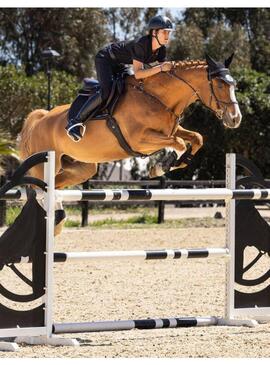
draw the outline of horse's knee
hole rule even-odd
[[[89,179],[94,176],[97,172],[97,164],[93,164],[95,163],[91,164],[91,166],[88,165],[90,164],[88,164],[84,166],[83,167],[81,173],[81,177],[82,175],[85,179]]]
[[[199,148],[198,149],[202,147],[203,145],[203,139],[202,135],[198,133],[194,133],[194,135],[191,142],[193,144],[191,145],[195,145]]]
[[[177,151],[179,151],[182,155],[187,149],[187,148],[186,144],[184,140],[180,138],[177,138]]]

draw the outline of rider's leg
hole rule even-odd
[[[115,75],[114,69],[115,67],[114,63],[110,58],[109,56],[103,57],[102,57],[98,54],[95,59],[96,72],[100,87],[102,101],[105,103],[109,97],[112,87],[113,83],[113,79]]]
[[[82,137],[81,132],[81,128],[84,122],[91,113],[93,111],[103,102],[108,98],[112,86],[113,78],[113,71],[111,61],[106,58],[101,57],[97,56],[95,60],[97,75],[100,85],[100,91],[89,98],[80,110],[74,119],[69,120],[66,129],[68,131],[68,135],[75,141],[79,141]]]
[[[100,105],[102,101],[101,97],[100,92],[98,92],[93,95],[88,98],[88,99],[82,107],[74,119],[70,119],[66,127],[67,132],[70,137],[75,141],[79,141],[82,137],[81,130],[81,126],[82,128],[84,122],[90,114],[95,109]]]

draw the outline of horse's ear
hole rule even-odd
[[[217,64],[215,60],[210,56],[206,53],[205,55],[206,61],[209,67],[209,68],[214,69],[216,68]]]
[[[226,68],[229,68],[230,65],[234,56],[234,52],[233,52],[230,57],[225,60],[224,64]]]

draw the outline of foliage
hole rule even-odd
[[[23,121],[32,110],[40,108],[46,108],[47,100],[47,79],[43,72],[41,72],[32,77],[27,77],[24,72],[23,68],[16,68],[11,65],[4,67],[0,67],[0,72],[1,76],[0,81],[0,107],[1,111],[0,118],[0,124],[2,129],[9,138],[12,144],[14,144],[17,135],[21,129]],[[52,77],[52,105],[58,105],[70,103],[74,99],[77,90],[79,86],[75,78],[63,72],[55,71]]]
[[[179,60],[184,60],[190,58],[195,59],[199,59],[204,58],[204,46],[203,42],[204,42],[202,31],[195,24],[191,24],[187,25],[183,23],[179,23],[176,27],[175,33],[168,50],[170,59]]]
[[[87,74],[91,74],[94,68],[93,56],[98,50],[103,45],[107,42],[107,34],[106,19],[104,15],[104,11],[100,8],[2,8],[0,11],[0,46],[3,54],[2,61],[12,62],[16,65],[24,64],[27,76],[30,76],[37,72],[43,67],[42,56],[42,51],[49,46],[59,52],[61,56],[57,63],[58,69],[64,70],[81,78]]]
[[[148,22],[152,16],[156,15],[158,8],[109,8],[105,10],[105,15],[108,20],[108,27],[110,34],[110,41],[124,40],[144,34],[146,30],[146,26]]]
[[[237,95],[243,117],[242,123],[239,129],[226,131],[225,138],[225,145],[237,152],[254,161],[263,171],[266,177],[270,175],[270,147],[269,143],[270,139],[270,124],[269,120],[270,106],[270,77],[263,73],[260,73],[250,69],[244,69],[238,71],[237,79],[238,83],[237,87],[238,91]]]
[[[252,68],[258,71],[270,73],[269,61],[270,51],[269,33],[270,15],[270,8],[187,8],[184,13],[184,22],[187,24],[196,24],[201,30],[206,40],[211,34],[213,27],[219,27],[223,24],[227,27],[228,31],[232,31],[236,27],[240,27],[246,38],[249,45],[249,55],[246,60],[250,62]],[[245,51],[239,43],[236,38],[232,45],[237,54]],[[217,50],[221,44],[218,41],[216,44]],[[222,37],[221,41],[226,43],[226,39]]]

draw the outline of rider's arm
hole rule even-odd
[[[143,63],[134,59],[133,60],[133,67],[134,75],[136,79],[142,79],[156,74],[162,71],[162,65],[158,65],[148,69],[144,69],[143,67]]]
[[[145,70],[143,67],[143,63],[139,61],[135,60],[133,60],[133,68],[135,79],[143,79],[146,77],[152,76],[162,71],[162,65],[158,65]]]
[[[156,74],[163,71],[168,71],[173,67],[172,62],[163,62],[159,64],[158,65],[148,69],[144,69],[143,67],[143,63],[134,59],[133,60],[133,65],[134,75],[136,79],[142,79]]]

